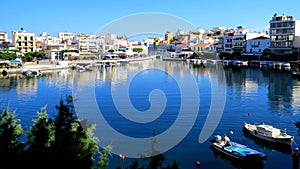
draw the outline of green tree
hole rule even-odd
[[[220,56],[219,54],[220,59],[224,59],[229,58],[231,57],[231,53],[227,51],[224,51],[220,52]]]
[[[24,156],[24,158],[26,158],[25,162],[32,168],[46,168],[50,161],[49,159],[51,158],[50,154],[51,150],[51,143],[54,139],[54,135],[53,132],[54,130],[52,121],[48,116],[46,112],[46,106],[41,109],[41,110],[42,111],[37,113],[37,119],[33,120],[34,124],[33,125],[30,129],[28,133],[28,135],[27,144],[28,148]]]
[[[81,125],[80,120],[76,117],[73,102],[72,96],[67,96],[65,100],[66,101],[60,100],[60,104],[56,106],[58,114],[54,121],[55,135],[55,140],[52,145],[54,156],[55,163],[53,167],[56,168],[58,167],[63,168],[93,168],[95,164],[94,156],[99,149],[98,144],[98,139],[92,134],[96,126],[93,125],[89,127]],[[84,128],[88,128],[85,132]]]
[[[36,169],[41,168],[46,169],[51,168],[93,169],[103,169],[108,165],[110,152],[112,147],[110,145],[105,147],[103,151],[99,150],[98,142],[99,142],[98,138],[94,136],[95,125],[87,125],[86,121],[78,119],[74,110],[73,99],[71,96],[67,96],[65,100],[61,99],[59,105],[56,106],[58,113],[54,120],[48,117],[46,111],[46,107],[41,108],[41,111],[37,113],[37,119],[33,120],[33,124],[27,133],[27,140],[26,144],[20,141],[21,136],[24,132],[19,119],[15,119],[15,112],[10,113],[7,108],[2,113],[0,117],[0,159],[1,157],[0,169],[13,168],[31,168]],[[96,156],[98,159],[94,160]]]
[[[78,135],[79,135],[79,138],[84,137],[84,133],[81,132],[84,131],[79,128],[80,124],[75,116],[74,109],[71,96],[67,96],[65,102],[61,98],[60,104],[56,106],[57,111],[58,109],[58,114],[54,121],[55,139],[52,145],[53,154],[53,158],[54,162],[52,167],[55,168],[59,167],[64,168],[76,168],[84,164],[83,163],[79,164],[79,161],[81,161],[80,156],[81,152],[79,152],[80,148],[79,146],[83,146],[78,142]],[[92,168],[90,167],[84,167],[87,168]],[[79,129],[79,134],[77,132]]]
[[[141,48],[133,48],[133,50],[132,48],[133,52],[138,52],[139,53],[143,51],[143,49]]]
[[[16,53],[6,53],[0,52],[0,59],[7,60],[12,60],[17,58],[17,57]]]
[[[25,60],[30,61],[34,58],[44,58],[46,56],[45,52],[27,52],[23,57]]]
[[[109,165],[109,156],[111,156],[111,151],[112,147],[113,146],[109,145],[105,147],[101,153],[100,151],[100,155],[97,163],[94,167],[94,169],[103,169],[107,166]]]
[[[0,117],[0,150],[1,168],[5,169],[6,168],[12,168],[16,167],[16,166],[20,160],[19,155],[22,151],[24,146],[24,144],[19,141],[20,138],[24,131],[21,125],[22,124],[19,124],[20,120],[16,118],[15,113],[15,111],[9,113],[8,106],[2,113]]]

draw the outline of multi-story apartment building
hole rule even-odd
[[[6,42],[7,40],[7,32],[0,32],[0,44],[2,44],[2,42]]]
[[[72,45],[72,43],[75,38],[75,33],[65,32],[59,32],[58,35],[58,37],[62,44],[63,43],[68,45]]]
[[[292,17],[294,16],[289,16],[283,15],[279,16],[275,13],[274,15],[270,21],[270,26],[269,30],[270,34],[270,48],[273,54],[284,55],[292,54],[294,49],[295,50],[299,51],[300,47],[300,20],[297,20]]]
[[[100,54],[104,53],[104,45],[105,41],[104,36],[100,36],[92,35],[88,37],[87,45],[87,49],[88,51],[96,54]]]
[[[226,51],[231,53],[234,52],[242,52],[240,53],[246,52],[246,46],[247,42],[249,39],[253,39],[258,37],[265,36],[265,34],[259,33],[250,33],[248,30],[244,29],[240,26],[238,26],[237,29],[233,30],[233,29],[226,30],[224,34],[219,35],[218,48],[218,52],[222,51]]]
[[[45,53],[47,58],[51,58],[51,60],[57,60],[59,55],[59,52],[63,50],[65,50],[67,45],[60,42],[60,39],[56,38],[58,37],[54,37],[47,35],[49,36],[46,36],[42,43],[42,48]]]
[[[224,34],[219,35],[218,40],[219,38],[218,43],[219,41],[218,46],[218,52],[224,51],[231,52],[229,53],[233,52],[233,45],[234,33],[235,33],[233,29],[229,29],[225,31]]]
[[[77,47],[79,51],[80,54],[87,54],[88,52],[88,46],[87,48],[88,40],[88,35],[86,34],[78,34],[77,36],[76,34],[76,39],[78,42],[78,47]]]
[[[172,42],[170,41],[173,40],[174,36],[173,37],[173,33],[168,31],[169,32],[166,32],[165,36],[165,40],[169,42],[168,43]]]
[[[15,47],[15,48],[19,50],[20,52],[25,53],[33,51],[36,51],[35,34],[33,33],[26,32],[25,30],[21,28],[21,30],[18,30],[12,31],[12,43]]]

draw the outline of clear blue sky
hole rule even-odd
[[[294,16],[296,19],[300,19],[300,0],[294,0],[283,1],[275,0],[258,0],[246,1],[236,0],[226,1],[216,0],[212,1],[202,0],[185,0],[181,1],[175,0],[125,0],[121,1],[115,0],[64,0],[51,0],[47,1],[39,0],[17,0],[7,1],[1,1],[1,18],[0,31],[7,31],[11,37],[11,30],[18,30],[22,27],[29,32],[39,34],[44,31],[53,36],[57,36],[57,32],[68,32],[94,34],[100,28],[119,18],[138,13],[149,12],[160,12],[177,16],[193,24],[206,30],[216,26],[222,26],[226,28],[234,28],[240,25],[248,29],[261,28],[269,25],[269,21],[274,13]],[[139,25],[146,21],[139,21]]]

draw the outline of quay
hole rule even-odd
[[[104,65],[102,66],[109,65],[117,65],[123,63],[127,63],[141,61],[153,59],[156,57],[154,56],[147,56],[145,57],[139,57],[123,59],[103,60],[87,60],[59,61],[40,61],[39,63],[33,62],[25,62],[22,67],[5,68],[1,68],[0,70],[1,72],[6,71],[8,75],[9,74],[21,74],[23,70],[34,70],[47,71],[65,69],[69,69],[78,65],[84,65],[82,66],[93,65]]]

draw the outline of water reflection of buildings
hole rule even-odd
[[[295,81],[294,83],[296,84],[292,86],[291,101],[292,99],[293,104],[291,105],[294,110],[295,110],[297,111],[293,112],[293,114],[297,113],[298,114],[300,110],[300,86],[299,88],[300,84],[300,81]]]
[[[279,111],[284,111],[284,109],[291,106],[291,102],[292,90],[293,80],[290,75],[286,72],[274,71],[270,71],[268,93],[268,98],[270,99],[271,103],[271,108],[278,108],[279,113],[281,112]]]
[[[33,77],[33,78],[26,79],[28,78],[19,79],[17,83],[16,88],[17,96],[24,97],[26,97],[31,96],[36,94],[38,89],[38,81],[37,77]]]
[[[294,80],[291,77],[290,73],[282,71],[271,70],[251,69],[246,68],[238,70],[234,69],[227,69],[225,70],[227,85],[229,86],[242,96],[259,96],[261,92],[265,92],[262,90],[267,89],[267,93],[268,99],[269,109],[275,112],[281,113],[285,113],[286,108],[295,107],[300,107],[300,97],[298,94],[300,90],[299,88],[293,86],[298,86]]]
[[[226,69],[225,72],[227,85],[230,86],[232,86],[236,91],[241,93],[243,95],[252,94],[258,94],[258,89],[260,84],[267,83],[267,82],[262,72],[258,69],[242,69],[238,71],[237,71],[233,69]]]
[[[72,88],[73,82],[74,72],[70,70],[59,70],[57,71],[53,71],[45,73],[44,74],[43,78],[47,78],[47,82],[49,86],[55,86],[57,88],[64,88],[69,87],[67,88]]]

